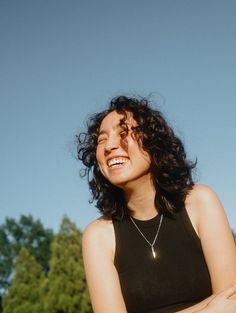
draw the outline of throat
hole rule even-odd
[[[138,198],[130,198],[127,202],[128,207],[131,213],[131,216],[139,220],[148,220],[153,218],[158,214],[158,210],[155,205],[155,195],[149,195],[147,198],[146,195],[145,195]]]
[[[142,212],[135,210],[136,211],[131,210],[131,216],[136,219],[141,221],[145,221],[150,220],[154,218],[158,215],[158,211],[155,209],[149,212],[148,210],[142,210]]]
[[[146,177],[145,181],[141,180],[138,184],[129,185],[129,189],[124,190],[128,207],[131,212],[131,216],[133,216],[133,217],[141,220],[145,220],[150,219],[156,216],[158,212],[158,208],[156,208],[155,203],[156,191],[154,186],[150,177]]]

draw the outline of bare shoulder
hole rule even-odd
[[[204,184],[195,184],[192,189],[188,196],[191,200],[195,201],[204,202],[212,201],[213,200],[218,199],[217,195],[213,189],[209,186]]]
[[[199,228],[203,221],[210,220],[212,221],[214,218],[214,216],[219,218],[224,215],[225,215],[223,207],[217,195],[213,189],[207,185],[201,184],[196,184],[187,196],[185,201],[186,209],[193,225],[198,235],[199,235]]]
[[[218,197],[216,193],[212,188],[207,185],[201,184],[195,184],[186,199],[186,202],[190,210],[192,210],[197,209],[200,213],[204,213],[204,211],[208,210],[214,210],[218,209],[219,210],[223,210],[223,208]]]
[[[204,255],[210,274],[213,292],[215,293],[220,291],[235,283],[236,279],[236,270],[235,266],[236,256],[236,249],[229,222],[226,215],[223,207],[217,195],[209,186],[203,185],[195,185],[189,194],[186,199],[186,208],[193,224],[200,239]]]
[[[115,246],[115,238],[113,224],[111,219],[99,218],[88,225],[84,231],[82,243],[84,267],[90,295],[94,312],[127,313],[123,299],[119,281],[118,273],[114,264]]]
[[[114,250],[115,240],[114,235],[114,231],[112,221],[111,219],[107,219],[105,218],[101,217],[97,219],[88,224],[83,233],[82,243],[83,249],[84,251],[85,247],[88,247],[95,248],[100,247],[100,249],[105,249]]]
[[[86,227],[83,233],[83,236],[86,237],[94,236],[103,234],[104,233],[111,231],[112,225],[112,220],[110,219],[106,219],[102,217],[99,218],[93,221],[89,224]]]

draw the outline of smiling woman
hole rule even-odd
[[[90,189],[102,216],[87,226],[83,236],[83,254],[86,274],[93,307],[95,313],[129,313],[218,312],[232,313],[236,311],[236,300],[228,298],[236,292],[232,285],[236,283],[236,249],[228,222],[221,204],[215,193],[207,186],[193,184],[192,173],[195,163],[188,161],[182,142],[175,134],[160,112],[151,108],[147,100],[121,96],[112,100],[108,109],[95,115],[89,120],[87,132],[77,136],[78,148],[78,157],[86,167],[85,172],[88,176]]]
[[[138,126],[131,113],[127,113],[126,122],[123,121],[124,125],[120,125],[123,115],[114,111],[106,116],[101,123],[96,153],[96,157],[99,168],[104,177],[114,185],[121,188],[126,186],[126,188],[131,188],[133,183],[137,184],[142,183],[146,184],[146,180],[150,182],[150,176],[151,174],[149,170],[150,166],[150,159],[149,154],[140,147],[137,139],[133,132],[132,127]]]

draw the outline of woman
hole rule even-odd
[[[94,313],[128,313],[215,312],[236,312],[236,300],[231,299],[235,292],[236,274],[236,250],[232,234],[222,206],[215,193],[207,186],[194,184],[191,173],[196,164],[188,162],[182,143],[176,136],[159,111],[152,109],[146,99],[138,99],[121,96],[112,100],[108,109],[95,115],[90,119],[87,132],[78,136],[78,158],[83,161],[89,181],[89,185],[102,217],[89,224],[83,235],[83,254],[86,274]]]

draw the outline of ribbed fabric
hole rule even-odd
[[[155,249],[157,252],[157,259],[153,258],[151,248],[135,227],[129,218],[122,221],[113,221],[116,243],[115,263],[119,276],[122,291],[126,306],[129,313],[171,313],[188,307],[211,295],[211,284],[209,274],[202,250],[200,241],[193,227],[185,209],[184,209],[172,218],[164,216],[159,235],[155,244]],[[156,233],[160,219],[161,217],[157,216],[147,221],[142,221],[134,219],[135,222],[151,243]]]

